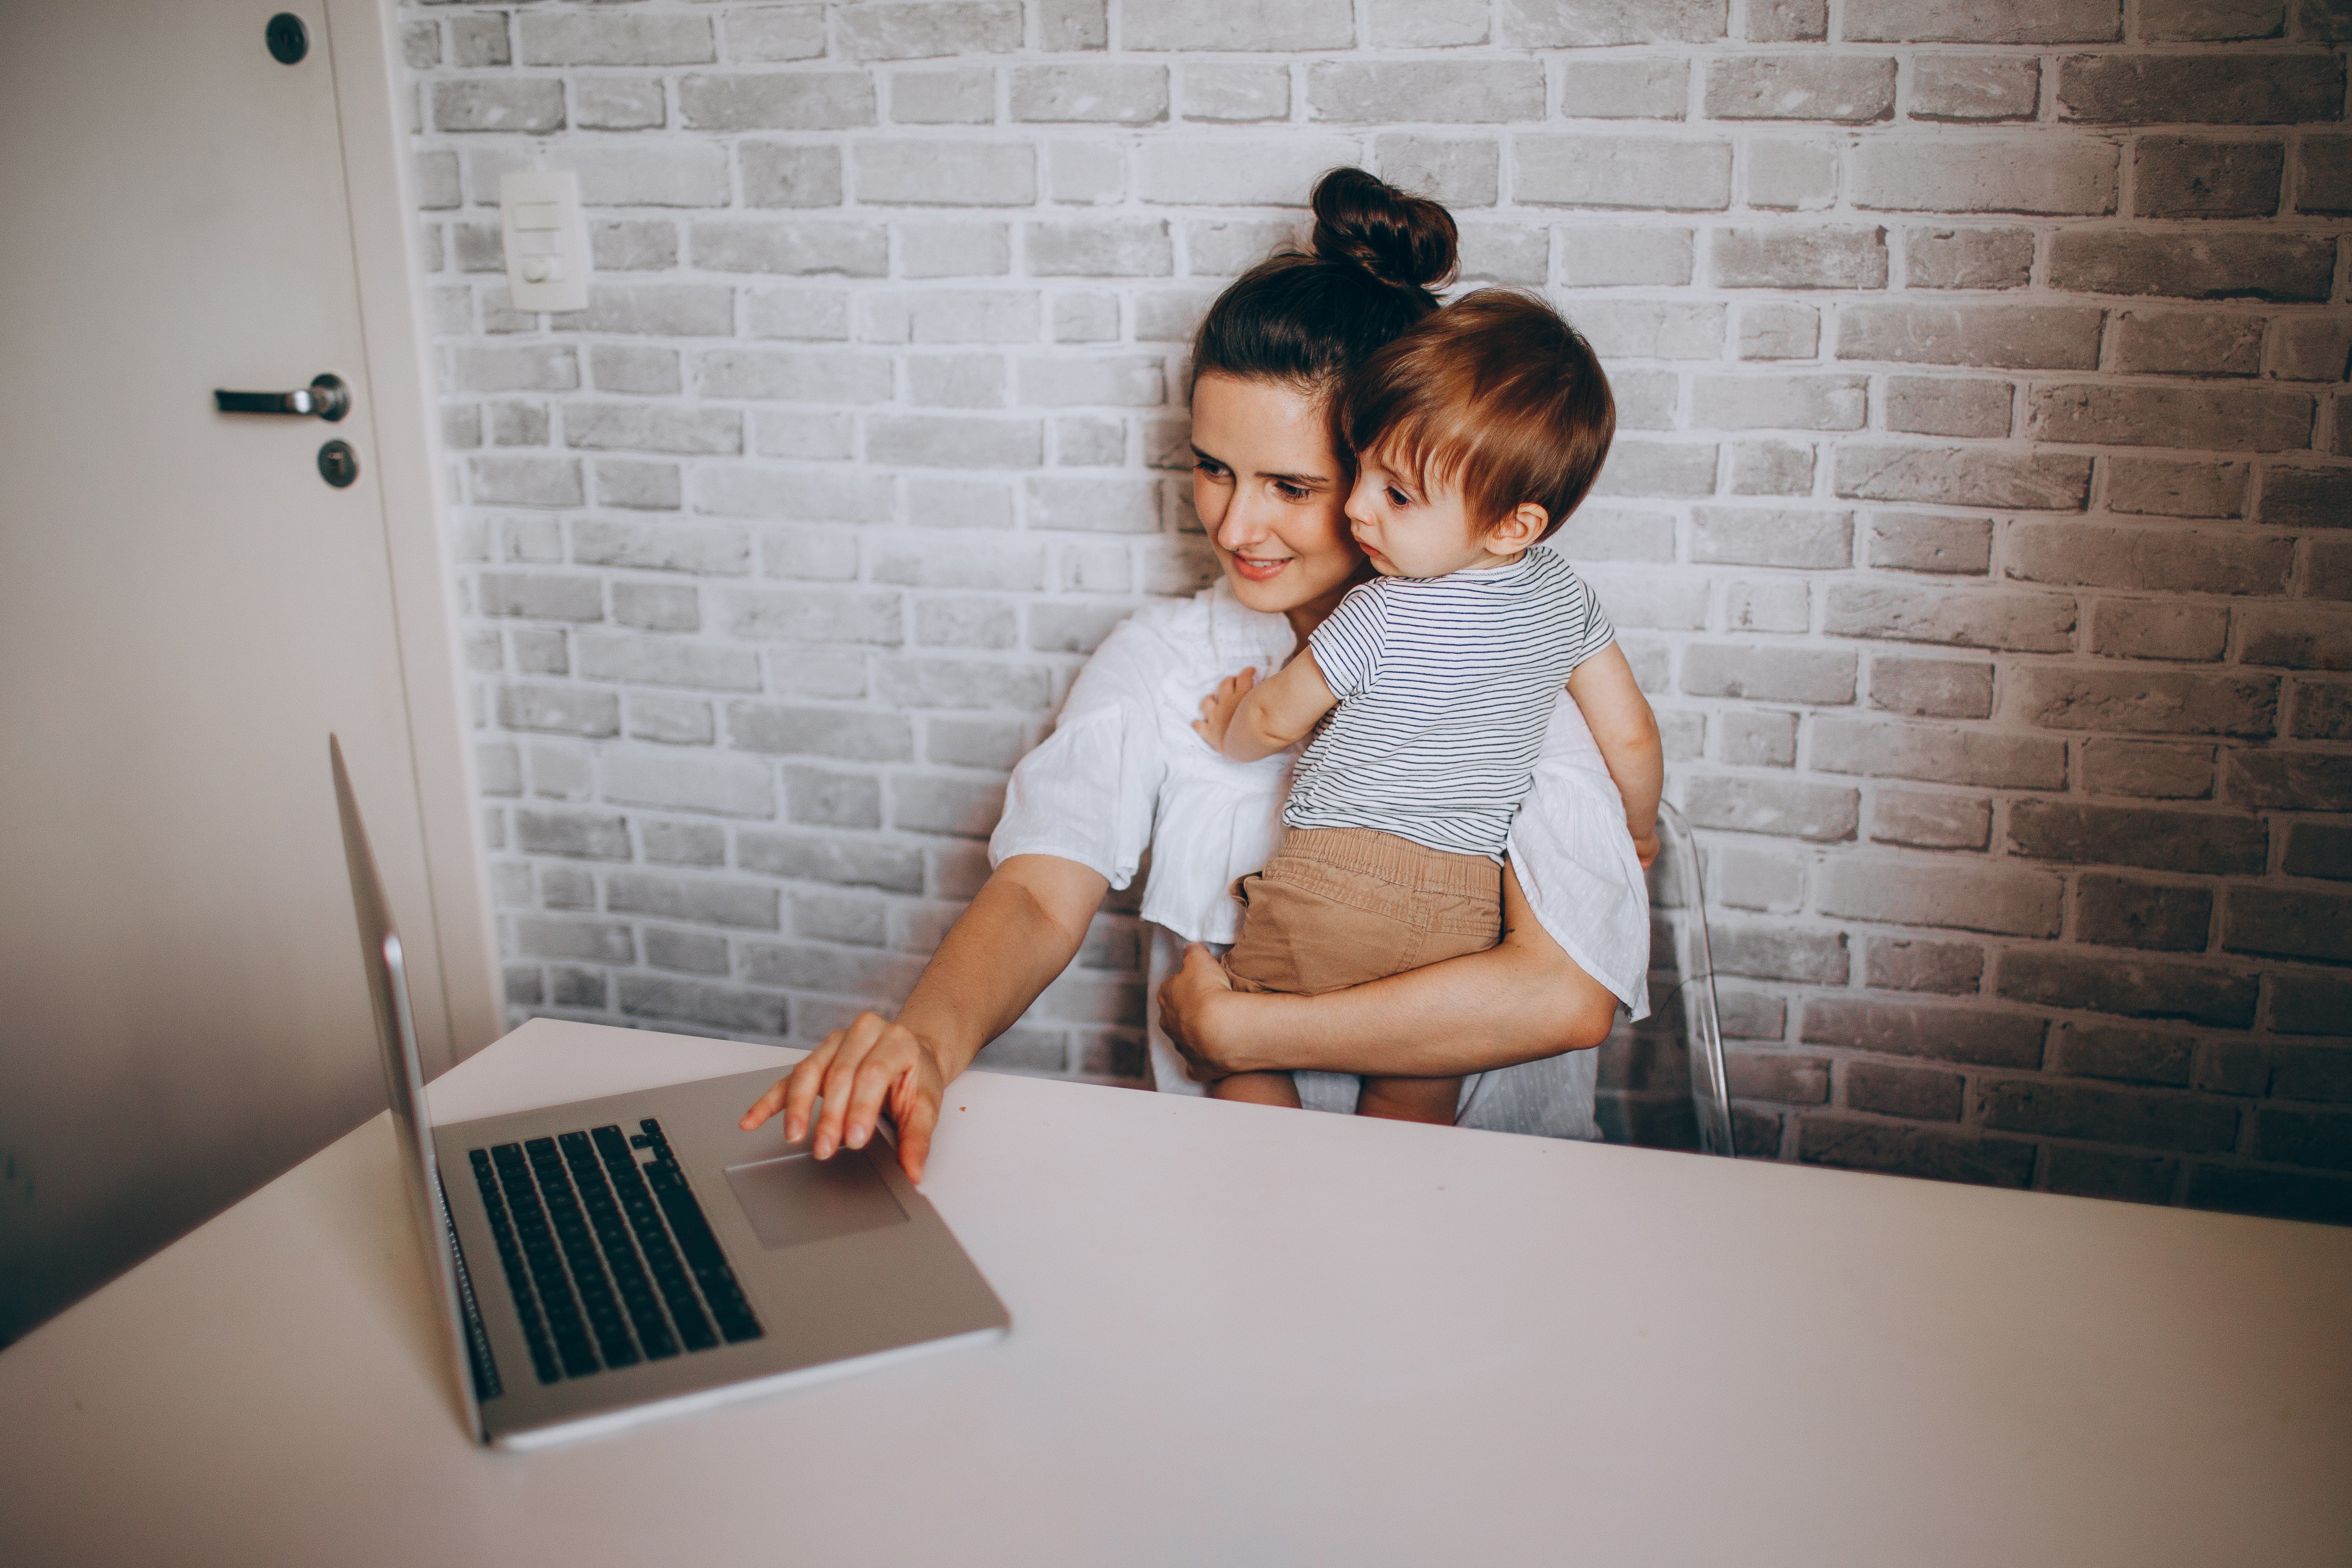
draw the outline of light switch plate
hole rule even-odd
[[[504,174],[500,180],[500,203],[505,258],[512,306],[519,311],[572,311],[586,309],[590,256],[576,174],[571,172],[530,172]]]

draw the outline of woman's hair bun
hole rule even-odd
[[[1317,220],[1310,245],[1318,260],[1358,265],[1385,282],[1430,290],[1452,279],[1457,265],[1458,233],[1453,216],[1439,203],[1405,193],[1357,167],[1329,170],[1316,184],[1309,201]]]

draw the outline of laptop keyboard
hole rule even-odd
[[[760,1338],[763,1332],[656,1119],[645,1118],[633,1136],[615,1124],[469,1151],[468,1156],[539,1381],[543,1384]]]

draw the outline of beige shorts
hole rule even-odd
[[[1238,989],[1309,995],[1336,990],[1493,947],[1500,937],[1501,868],[1485,857],[1434,850],[1395,836],[1363,828],[1291,829],[1262,872],[1241,879],[1235,891],[1246,908],[1240,935],[1223,961]]]

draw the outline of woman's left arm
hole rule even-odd
[[[1242,1071],[1289,1069],[1414,1077],[1446,1077],[1489,1070],[1599,1045],[1611,1031],[1619,1000],[1577,964],[1537,920],[1514,872],[1507,865],[1503,879],[1505,932],[1497,947],[1317,997],[1234,992],[1222,967],[1199,943],[1188,948],[1181,969],[1162,986],[1159,999],[1163,1026],[1202,1082]]]

